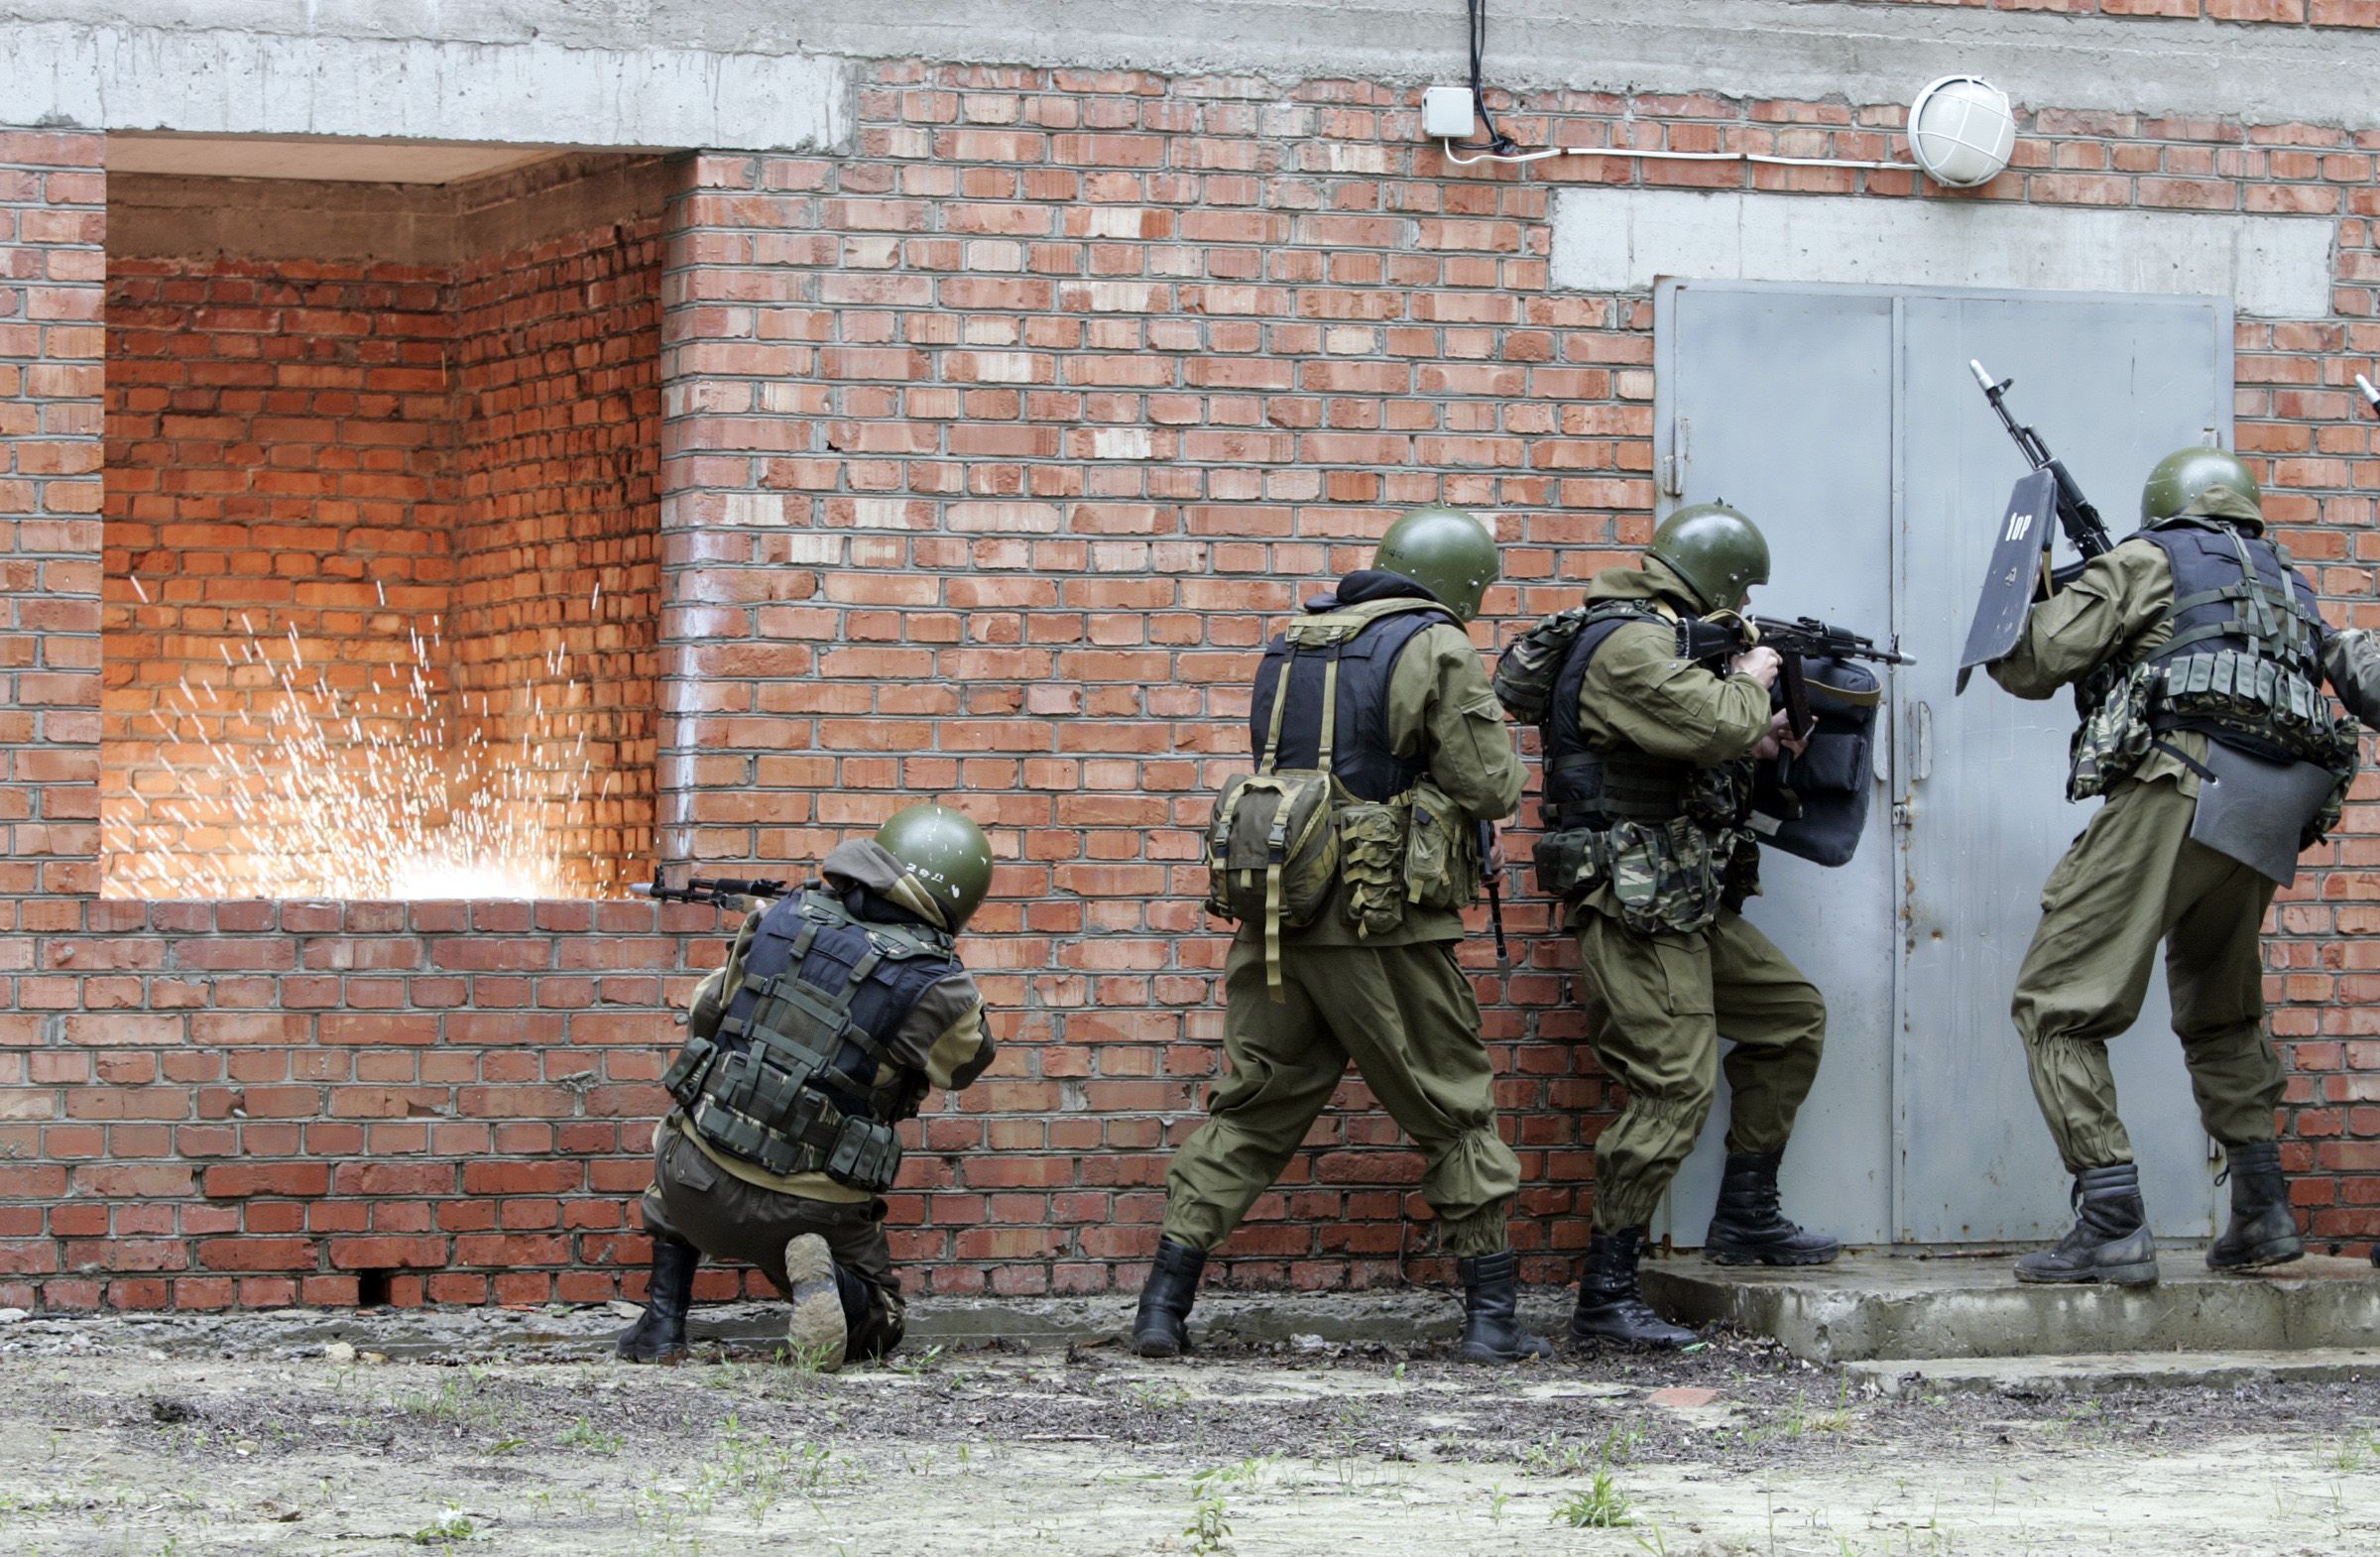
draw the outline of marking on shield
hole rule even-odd
[[[2055,510],[2057,487],[2054,474],[2046,470],[2026,474],[2012,489],[1992,556],[1987,567],[1956,679],[1956,691],[1964,692],[1974,667],[2004,659],[2016,646],[2033,599],[2042,548],[2033,537],[2051,535],[2047,525]]]

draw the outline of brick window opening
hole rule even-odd
[[[481,148],[113,137],[109,145],[105,419],[102,846],[105,896],[167,898],[609,897],[650,870],[654,832],[661,160]]]

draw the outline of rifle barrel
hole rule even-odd
[[[1970,359],[1969,368],[1978,384],[1988,396],[1996,395],[1999,387],[1978,359]]]
[[[2376,388],[2370,379],[2358,372],[2355,376],[2356,384],[2376,417],[2380,417],[2380,388]]]

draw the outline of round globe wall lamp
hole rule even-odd
[[[1981,77],[1968,74],[1950,74],[1929,83],[1917,94],[1910,111],[1907,136],[1913,158],[1929,178],[1945,187],[1967,188],[1985,184],[2008,167],[2014,148],[2016,128],[2008,94]]]

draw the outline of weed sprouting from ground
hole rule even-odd
[[[1576,1528],[1614,1528],[1633,1524],[1629,1500],[1619,1489],[1607,1470],[1598,1469],[1589,1488],[1567,1496],[1555,1506],[1553,1521]]]

